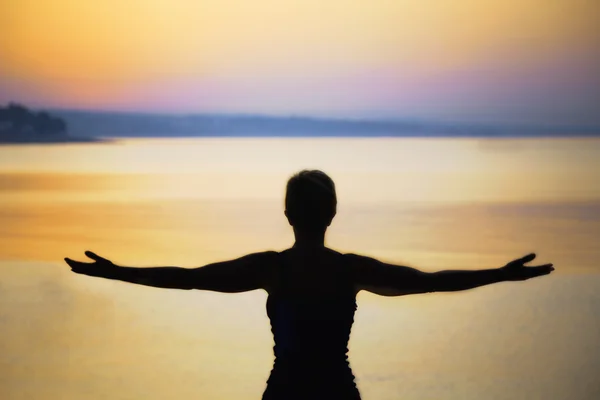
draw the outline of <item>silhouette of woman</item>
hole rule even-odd
[[[397,296],[420,293],[464,290],[503,281],[518,281],[548,274],[555,269],[550,264],[528,267],[523,265],[536,257],[534,253],[511,262],[500,268],[480,270],[453,270],[430,273],[408,267],[388,264],[369,257],[353,254],[342,254],[326,247],[324,243],[325,233],[336,213],[337,202],[334,183],[325,173],[317,170],[304,170],[291,177],[287,184],[285,214],[294,231],[295,244],[283,252],[269,251],[250,254],[234,260],[215,263],[194,269],[174,267],[136,268],[120,266],[89,251],[84,253],[94,261],[90,263],[64,259],[75,273],[163,288],[208,290],[232,293],[263,289],[268,292],[267,307],[275,343],[274,350],[275,360],[262,400],[315,399],[359,400],[360,395],[347,359],[347,346],[356,307],[356,295],[361,289],[384,296]]]

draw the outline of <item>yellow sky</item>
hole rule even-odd
[[[105,107],[145,108],[223,109],[257,111],[310,110],[311,100],[306,88],[326,97],[316,105],[324,107],[328,102],[342,103],[349,110],[374,110],[392,101],[401,102],[409,100],[396,93],[407,87],[407,95],[430,105],[442,86],[458,81],[479,91],[505,86],[504,81],[515,78],[517,87],[532,74],[567,81],[568,87],[590,86],[564,77],[586,73],[585,83],[596,76],[591,72],[598,63],[598,6],[596,0],[523,0],[518,2],[467,0],[376,0],[370,1],[328,0],[127,0],[80,1],[72,0],[3,0],[0,22],[5,32],[0,40],[0,86],[27,99],[37,96],[38,102],[77,106],[78,102]],[[499,75],[500,84],[481,85],[481,73]],[[556,69],[537,68],[559,62]]]

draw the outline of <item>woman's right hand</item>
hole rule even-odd
[[[505,275],[505,280],[512,281],[520,281],[549,274],[554,270],[553,264],[546,264],[538,266],[525,266],[524,264],[529,262],[535,259],[536,255],[532,253],[524,257],[511,261],[500,269]]]

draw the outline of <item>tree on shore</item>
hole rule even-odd
[[[15,135],[36,134],[46,136],[63,136],[67,134],[67,123],[62,119],[51,115],[45,111],[35,112],[20,104],[14,103],[10,103],[5,107],[0,107],[0,133],[17,134]]]

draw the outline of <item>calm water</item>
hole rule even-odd
[[[387,298],[362,293],[351,342],[351,362],[364,399],[594,399],[600,397],[600,247],[600,139],[509,140],[433,139],[176,139],[170,140],[133,140],[110,144],[0,147],[0,332],[0,399],[164,399],[259,399],[272,364],[271,339],[262,291],[234,295],[157,289],[75,275],[60,261],[66,255],[75,258],[89,248],[122,264],[195,266],[264,249],[284,249],[294,240],[282,210],[285,180],[300,168],[322,168],[335,178],[340,208],[329,234],[328,245],[342,251],[359,252],[430,271],[448,268],[483,268],[499,266],[530,251],[537,251],[541,262],[554,262],[558,269],[552,276],[521,283],[504,283],[460,293]]]

